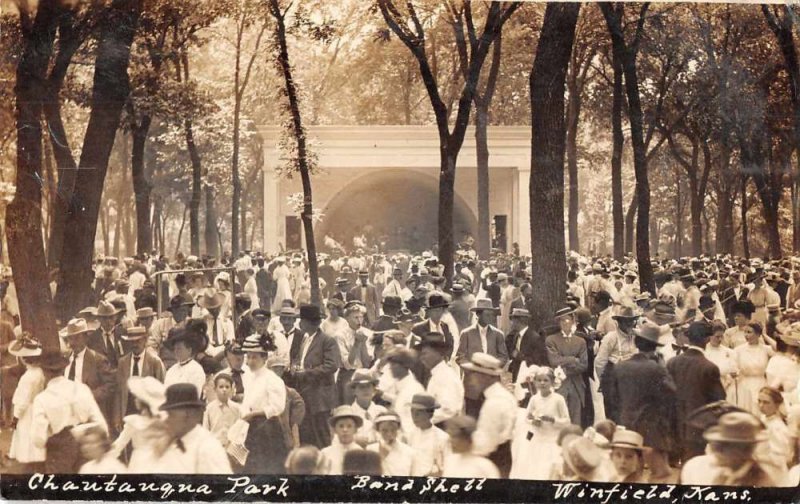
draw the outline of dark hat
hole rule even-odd
[[[413,395],[411,403],[411,409],[424,410],[432,410],[436,409],[440,407],[439,403],[436,401],[435,397],[427,393],[419,393]]]
[[[555,312],[554,317],[556,319],[567,316],[571,316],[574,312],[574,308],[570,307],[565,307],[561,308]]]
[[[603,290],[595,292],[594,294],[594,298],[595,302],[601,303],[604,302],[609,302],[612,300],[611,296],[607,291]]]
[[[428,299],[426,307],[428,309],[445,308],[449,306],[449,302],[440,294],[431,294]]]
[[[690,323],[686,331],[686,335],[690,342],[694,344],[697,343],[705,343],[705,340],[712,335],[713,331],[712,326],[708,323],[704,321],[697,321]]]
[[[750,300],[745,300],[734,302],[731,308],[731,314],[742,314],[749,318],[755,311],[755,306]]]
[[[410,369],[416,360],[417,355],[415,351],[406,348],[396,347],[391,350],[386,357],[387,362],[393,362]]]
[[[253,318],[265,318],[269,319],[272,313],[268,310],[263,308],[259,308],[252,310],[250,313]]]
[[[713,426],[706,430],[703,436],[707,441],[714,442],[722,442],[742,444],[754,444],[766,440],[768,436],[762,425],[756,417],[749,413],[745,412],[731,412],[723,415],[719,418],[717,425]]]
[[[487,298],[478,298],[475,305],[469,310],[475,312],[487,311],[500,312],[499,308],[495,308],[493,304],[491,299]]]
[[[714,300],[711,296],[705,295],[700,298],[699,302],[699,306],[700,310],[704,311],[713,308],[716,304]]]
[[[190,306],[194,305],[194,301],[187,295],[178,294],[170,299],[169,308],[166,310],[171,312],[174,310],[183,306]]]
[[[426,346],[436,350],[445,351],[448,347],[444,334],[437,332],[430,332],[420,337],[414,348],[418,351]]]
[[[322,320],[322,316],[320,308],[318,306],[311,304],[302,304],[299,309],[299,319],[318,321]]]
[[[205,408],[205,402],[200,400],[198,391],[196,386],[190,383],[176,383],[167,387],[166,392],[166,401],[159,409],[165,411],[183,408]]]
[[[38,366],[44,370],[58,372],[63,371],[69,364],[69,360],[63,356],[59,351],[49,351],[45,350],[39,358]]]
[[[388,295],[383,298],[382,303],[384,307],[398,308],[402,308],[402,303],[403,305],[402,299],[398,296]]]
[[[358,276],[361,277],[367,277],[369,276],[369,272],[366,270],[361,270],[358,272]]]
[[[169,330],[168,336],[164,342],[164,346],[169,349],[172,350],[177,342],[182,342],[191,347],[194,352],[198,352],[201,350],[202,342],[196,333],[187,329],[186,327],[176,326]]]

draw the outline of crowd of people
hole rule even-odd
[[[797,447],[800,431],[800,273],[793,260],[759,261],[718,255],[654,261],[656,294],[639,289],[635,259],[592,258],[570,253],[563,307],[546,320],[532,320],[531,269],[526,257],[498,253],[481,260],[466,240],[458,251],[452,285],[448,288],[443,267],[431,250],[418,254],[319,254],[322,303],[312,304],[306,257],[300,250],[275,256],[245,250],[236,258],[138,256],[121,260],[102,256],[96,261],[95,303],[60,323],[61,352],[47,350],[19,326],[12,280],[6,279],[2,289],[2,423],[14,431],[7,459],[19,464],[23,473],[343,474],[793,487],[800,482]]]

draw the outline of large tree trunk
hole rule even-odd
[[[625,216],[625,225],[624,229],[625,233],[625,254],[633,253],[636,233],[636,229],[634,223],[637,211],[639,201],[635,194],[634,194]]]
[[[241,189],[241,183],[239,171],[239,154],[240,132],[240,116],[241,98],[238,94],[238,65],[237,63],[236,78],[236,86],[237,92],[235,98],[233,124],[233,146],[232,169],[232,203],[231,226],[231,247],[232,257],[237,257],[239,249],[239,220]]]
[[[480,258],[488,258],[491,246],[490,235],[489,186],[490,182],[489,171],[489,154],[487,133],[488,121],[488,103],[476,102],[476,117],[475,130],[477,161],[477,173],[478,227],[477,252]]]
[[[240,214],[241,220],[240,232],[241,236],[241,241],[240,250],[246,250],[250,247],[247,246],[247,198],[250,192],[246,191],[243,191],[241,198]]]
[[[68,217],[64,235],[70,237],[70,247],[63,250],[61,263],[63,279],[57,294],[57,303],[62,319],[70,316],[88,304],[91,298],[91,284],[93,279],[92,264],[94,245],[100,202],[110,154],[119,124],[121,112],[129,91],[129,82],[127,72],[130,55],[130,49],[141,9],[142,0],[114,0],[104,21],[97,50],[92,97],[92,110],[84,139],[84,144],[79,165],[93,168],[79,171],[72,200],[77,202]]]
[[[741,205],[741,220],[742,234],[743,254],[745,258],[750,258],[749,235],[748,222],[747,218],[748,208],[747,183],[747,177],[742,175],[740,183]]]
[[[564,162],[565,143],[564,100],[565,83],[580,7],[579,3],[549,3],[546,9],[530,78],[532,135],[531,150],[530,207],[531,236],[537,237],[532,242],[533,303],[532,327],[537,330],[552,318],[554,312],[564,303],[566,275],[564,232]]]
[[[680,173],[679,168],[675,167],[675,186],[676,190],[675,205],[675,231],[674,250],[673,255],[677,258],[682,256],[683,240],[683,217],[682,210],[683,208]]]
[[[569,249],[576,252],[580,250],[578,228],[579,198],[579,191],[577,149],[577,137],[581,103],[581,92],[573,78],[568,87],[568,97],[566,117],[566,151],[569,191],[568,210],[568,225]],[[572,73],[577,73],[578,69],[573,69]]]
[[[214,187],[206,183],[205,190],[206,213],[204,238],[206,249],[206,254],[219,258],[221,249],[220,240],[218,234],[216,208],[214,203],[215,195]]]
[[[288,101],[292,124],[291,128],[297,147],[297,163],[301,178],[304,197],[304,202],[301,220],[303,224],[306,243],[307,259],[308,260],[312,303],[320,306],[322,301],[320,293],[317,256],[313,226],[313,207],[312,190],[305,131],[303,126],[295,81],[292,76],[292,69],[289,58],[284,18],[277,0],[270,0],[269,6],[271,12],[277,23],[276,30],[277,58],[284,82],[284,89]]]
[[[40,183],[42,172],[42,134],[41,121],[45,96],[44,81],[55,37],[55,1],[42,1],[39,5],[33,24],[24,35],[24,47],[16,69],[16,82],[14,90],[16,100],[17,160],[16,192],[13,200],[6,209],[6,229],[10,262],[13,269],[20,311],[20,319],[23,330],[29,332],[40,341],[46,349],[56,351],[60,348],[57,328],[49,286],[49,278],[42,235],[42,193]]]
[[[612,207],[613,218],[614,258],[620,261],[626,252],[625,228],[623,205],[622,172],[622,158],[624,143],[624,137],[622,123],[622,118],[625,96],[624,96],[622,64],[618,56],[613,52],[612,59],[614,80],[613,89],[612,116],[612,133],[613,139],[611,165]]]
[[[138,254],[148,253],[153,249],[151,219],[151,200],[152,184],[147,180],[145,164],[145,147],[152,119],[150,115],[144,115],[140,123],[133,128],[132,137],[131,163],[133,187],[135,197],[137,240],[136,250]]]

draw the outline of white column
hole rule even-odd
[[[271,163],[265,160],[264,169],[264,216],[263,220],[264,232],[264,252],[272,254],[279,252],[279,246],[278,244],[281,239],[281,222],[282,218],[280,210],[281,206],[280,195],[280,181]]]
[[[526,160],[521,160],[517,167],[516,194],[516,214],[515,223],[516,239],[520,247],[520,253],[523,255],[529,255],[531,250],[530,213],[529,187],[530,179],[530,163]]]

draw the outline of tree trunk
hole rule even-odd
[[[580,250],[578,228],[579,198],[578,164],[577,155],[577,138],[581,101],[580,91],[574,81],[568,87],[568,98],[566,116],[566,151],[569,191],[568,210],[568,225],[569,249],[576,252]],[[572,73],[577,73],[578,69],[574,69]]]
[[[625,216],[625,253],[629,254],[633,252],[636,232],[634,222],[637,212],[638,204],[638,200],[634,194]]]
[[[446,148],[442,154],[440,161],[438,217],[438,256],[445,268],[445,278],[449,275],[448,284],[452,282],[454,245],[453,226],[453,216],[457,154],[457,149]]]
[[[247,244],[247,222],[246,218],[247,214],[247,203],[248,191],[243,191],[241,198],[240,212],[241,222],[240,230],[241,238],[241,242],[240,249],[244,250],[248,249]]]
[[[488,103],[475,101],[476,117],[475,130],[477,161],[477,180],[478,218],[478,245],[477,252],[480,257],[485,259],[489,257],[491,245],[490,233],[489,187],[490,183],[489,170],[489,156],[487,126],[488,128]]]
[[[647,154],[644,139],[643,114],[640,100],[638,78],[636,66],[637,46],[628,47],[622,30],[623,5],[616,12],[613,4],[601,3],[600,8],[607,22],[612,41],[613,50],[617,53],[622,62],[628,107],[628,113],[634,157],[634,169],[636,180],[635,196],[637,200],[636,252],[641,291],[648,291],[654,296],[656,295],[653,277],[653,270],[650,258],[649,227],[650,201],[650,191],[647,168]],[[640,13],[640,27],[643,22],[648,4],[644,4]],[[637,39],[639,34],[637,29]]]
[[[682,197],[680,173],[679,169],[675,167],[676,182],[675,183],[676,192],[675,205],[675,226],[674,257],[678,258],[682,256],[683,238],[684,229],[683,231]]]
[[[202,172],[201,159],[193,138],[193,126],[192,121],[187,119],[184,123],[185,132],[187,147],[190,157],[192,166],[192,194],[189,206],[190,219],[190,254],[200,256],[200,207],[202,196]]]
[[[292,69],[289,58],[284,18],[277,0],[270,0],[270,10],[277,23],[276,29],[277,53],[278,62],[284,82],[284,88],[287,99],[292,123],[292,132],[297,145],[297,162],[303,188],[304,202],[301,220],[303,224],[306,243],[307,259],[308,260],[312,303],[320,306],[322,301],[320,293],[317,256],[313,227],[313,207],[312,190],[305,131],[302,122],[300,107],[294,80],[292,76]]]
[[[142,0],[114,0],[104,21],[98,43],[91,102],[92,110],[84,139],[84,144],[79,165],[93,168],[79,171],[73,198],[81,212],[74,211],[69,213],[65,229],[65,236],[69,236],[71,246],[63,250],[61,263],[63,276],[57,295],[57,304],[61,318],[65,319],[87,305],[91,299],[91,283],[93,279],[92,262],[99,209],[109,156],[113,145],[122,110],[129,91],[129,82],[127,72],[130,55],[130,49],[141,9]]]
[[[717,221],[715,234],[716,250],[717,254],[734,254],[734,247],[734,204],[737,192],[736,178],[730,168],[731,150],[727,140],[722,142],[720,158],[718,170],[719,174],[719,180],[716,191],[717,199]],[[729,134],[729,128],[723,123],[723,134]]]
[[[742,175],[740,184],[741,204],[741,212],[742,234],[743,254],[746,259],[750,259],[749,234],[747,216],[748,207],[747,186],[747,177]]]
[[[623,73],[621,61],[616,54],[612,53],[613,72],[614,76],[612,110],[612,133],[613,139],[611,165],[611,173],[614,250],[614,259],[621,260],[626,251],[625,227],[623,205],[622,172],[622,158],[624,143],[624,137],[622,123],[622,117],[624,105]]]
[[[100,214],[100,218],[101,230],[103,235],[104,251],[104,255],[106,256],[110,255],[110,242],[109,217],[107,208],[102,208]]]
[[[182,216],[181,224],[179,230],[176,242],[175,251],[173,255],[176,256],[180,250],[180,247],[187,217],[187,213],[191,211],[189,206],[184,208]]]
[[[123,210],[121,205],[118,205],[116,210],[114,240],[112,255],[115,257],[119,257],[120,255],[121,235],[122,231],[122,214]]]
[[[145,173],[145,147],[152,119],[150,115],[144,115],[138,125],[134,127],[132,134],[133,140],[131,154],[131,162],[132,176],[136,214],[137,244],[136,249],[138,254],[149,253],[153,248],[152,238],[153,232],[151,225],[151,198],[152,186]]]
[[[221,247],[218,235],[216,208],[214,204],[215,192],[212,185],[206,183],[205,190],[206,211],[205,230],[204,236],[206,249],[206,254],[218,258],[220,257]]]
[[[46,349],[57,351],[59,346],[56,321],[49,286],[49,278],[42,235],[42,193],[40,184],[42,169],[42,134],[41,121],[45,94],[44,81],[55,37],[55,2],[41,1],[32,26],[24,35],[24,47],[16,69],[16,82],[14,90],[16,100],[17,160],[16,192],[13,200],[6,209],[6,231],[10,264],[13,269],[20,311],[20,319],[23,330],[29,332],[41,342]]]
[[[237,92],[235,98],[233,125],[233,146],[232,169],[232,203],[231,226],[231,241],[232,257],[237,257],[239,250],[239,215],[240,209],[241,185],[239,167],[240,113],[241,99],[238,93],[238,64],[236,81]]]
[[[530,324],[536,331],[552,318],[554,312],[564,303],[566,275],[564,232],[564,166],[565,144],[564,99],[565,83],[580,7],[579,3],[548,3],[546,9],[530,78],[532,135],[531,148],[530,209],[531,235],[537,237],[532,242],[532,273],[534,278],[532,295],[534,312]]]

